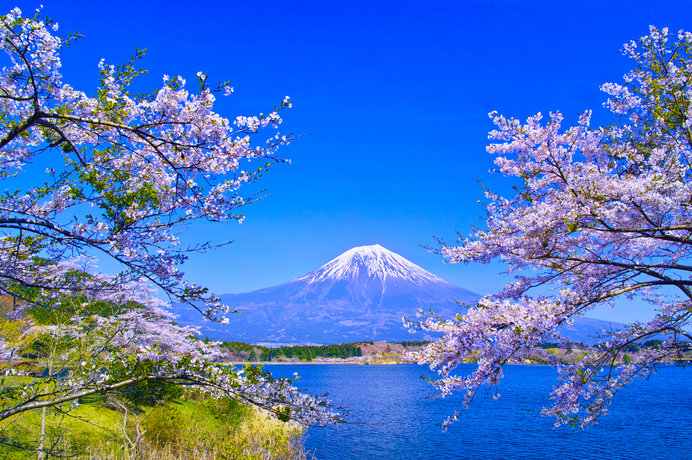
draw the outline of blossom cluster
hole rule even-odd
[[[542,353],[538,345],[545,342],[567,343],[557,330],[598,305],[608,304],[618,297],[635,298],[652,305],[651,320],[633,324],[614,334],[575,364],[561,366],[561,383],[552,394],[554,405],[543,412],[555,416],[558,424],[586,425],[603,414],[616,391],[637,376],[648,375],[657,365],[676,359],[682,341],[692,339],[688,331],[691,315],[692,198],[692,34],[681,31],[673,38],[667,29],[651,28],[649,35],[625,45],[624,54],[632,58],[636,67],[624,77],[624,84],[603,84],[602,89],[609,97],[604,106],[621,119],[615,125],[592,128],[592,112],[583,113],[576,125],[563,129],[563,115],[551,112],[546,121],[540,113],[523,122],[494,113],[489,114],[495,125],[487,151],[496,156],[497,170],[516,185],[514,195],[506,197],[487,190],[487,226],[455,244],[443,244],[440,252],[452,263],[504,261],[518,279],[453,320],[429,318],[411,326],[443,333],[443,337],[412,356],[419,361],[429,363],[442,374],[435,384],[444,393],[463,388],[471,400],[482,383],[497,384],[504,364]],[[637,363],[620,365],[626,345],[654,337],[666,338],[659,349],[642,353]],[[477,353],[479,366],[470,377],[458,377],[451,372],[470,353]]]
[[[54,262],[67,262],[76,255],[97,254],[112,257],[122,268],[120,275],[124,281],[147,278],[177,302],[206,302],[208,316],[217,319],[225,313],[215,296],[186,283],[180,267],[189,252],[206,249],[205,245],[184,249],[179,246],[179,235],[186,224],[199,219],[223,222],[242,219],[237,210],[257,197],[241,195],[241,187],[252,181],[270,164],[282,161],[277,155],[277,149],[291,140],[275,131],[282,122],[279,111],[291,105],[287,97],[267,115],[238,117],[233,122],[213,111],[217,93],[226,92],[224,88],[210,89],[203,74],[198,74],[201,86],[197,93],[187,90],[185,78],[164,76],[162,86],[148,95],[132,95],[130,85],[143,71],[135,66],[143,54],[139,50],[131,63],[119,66],[99,62],[100,86],[92,97],[62,81],[60,51],[70,40],[54,36],[53,24],[22,16],[18,8],[0,18],[0,48],[11,64],[0,71],[0,110],[3,114],[0,138],[0,175],[12,188],[0,197],[0,245],[16,250],[3,250],[2,277],[28,285],[51,284],[31,269],[30,257],[48,255]],[[50,165],[44,178],[36,178],[31,185],[21,174],[28,162]]]
[[[47,309],[36,303],[30,307],[20,322],[0,318],[0,357],[7,360],[19,359],[36,345],[40,351],[38,358],[39,371],[29,368],[6,365],[5,375],[20,375],[37,377],[32,382],[0,393],[0,420],[43,407],[76,401],[85,395],[107,392],[145,380],[158,380],[194,387],[215,397],[232,397],[266,409],[286,420],[291,419],[305,424],[320,425],[340,421],[340,416],[325,398],[305,394],[294,387],[291,379],[277,379],[258,368],[241,369],[218,362],[222,356],[217,343],[199,340],[197,328],[178,326],[167,309],[150,307],[134,303],[126,305],[89,298],[88,294],[69,294],[53,298],[55,304]],[[71,272],[63,276],[67,278],[77,275]],[[148,285],[140,285],[139,289],[146,291]]]
[[[0,179],[5,185],[0,202],[0,354],[8,374],[26,373],[12,364],[31,347],[40,343],[46,374],[25,386],[0,392],[0,420],[42,407],[59,405],[92,393],[103,393],[150,378],[194,386],[215,394],[237,397],[303,423],[326,423],[338,420],[328,401],[301,393],[287,381],[253,370],[250,376],[217,363],[218,346],[198,340],[194,328],[177,326],[160,293],[173,302],[186,302],[200,309],[210,319],[222,321],[228,309],[203,287],[187,282],[181,268],[188,254],[213,248],[212,241],[183,249],[179,236],[190,222],[202,220],[224,223],[243,219],[237,210],[258,198],[242,191],[271,165],[283,161],[276,152],[292,138],[278,133],[282,110],[292,105],[287,97],[266,114],[225,118],[213,109],[217,96],[233,93],[228,83],[212,89],[203,73],[198,72],[199,90],[190,91],[184,78],[164,76],[161,87],[147,94],[135,94],[131,84],[145,72],[137,67],[143,53],[138,49],[130,62],[117,66],[99,62],[100,80],[95,94],[90,96],[62,81],[60,52],[76,37],[57,37],[57,23],[26,16],[17,8],[0,17],[0,55],[6,65],[0,71]],[[94,259],[114,261],[115,274],[105,275],[97,271]],[[34,169],[37,164],[46,166],[44,174]]]

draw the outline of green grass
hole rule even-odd
[[[82,400],[76,409],[66,404],[63,412],[55,408],[46,410],[46,435],[43,448],[50,448],[57,454],[72,455],[76,458],[142,459],[249,459],[306,458],[302,448],[302,429],[295,425],[281,423],[255,408],[230,399],[214,399],[192,392],[163,404],[135,407],[131,404],[126,416],[123,406],[129,406],[126,400],[100,396]],[[35,448],[39,442],[41,419],[41,409],[0,422],[0,435],[5,442]],[[0,459],[36,459],[36,451],[0,445]]]
[[[121,429],[123,417],[120,412],[105,407],[99,402],[86,402],[74,409],[69,405],[46,409],[46,436],[44,440],[44,447],[53,446],[54,451],[75,452],[84,452],[90,445],[99,444],[121,445],[124,440]],[[39,443],[42,410],[36,410],[13,417],[0,423],[0,434],[5,442],[26,447],[37,447]],[[0,458],[13,459],[36,458],[36,453],[24,449],[1,446],[4,451]]]

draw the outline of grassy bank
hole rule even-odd
[[[255,408],[230,399],[215,400],[198,393],[187,391],[181,395],[164,403],[140,404],[135,405],[122,398],[97,396],[83,399],[78,407],[66,406],[48,409],[45,414],[43,449],[52,456],[70,456],[76,458],[143,459],[251,459],[306,458],[302,448],[302,428],[295,425],[282,423]],[[22,449],[11,445],[37,448],[40,444],[42,412],[40,410],[0,422],[0,433],[4,445],[0,446],[0,459],[37,459],[36,451]]]

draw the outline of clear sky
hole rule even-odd
[[[62,54],[65,81],[90,93],[96,86],[98,60],[121,63],[137,48],[147,48],[148,89],[160,85],[162,74],[181,75],[192,81],[200,69],[213,81],[229,80],[236,91],[231,98],[223,98],[217,109],[227,117],[267,112],[289,94],[295,106],[284,113],[283,132],[304,135],[282,151],[293,163],[276,167],[263,177],[260,184],[272,196],[244,209],[245,223],[194,227],[188,233],[189,240],[232,239],[234,244],[190,260],[186,270],[190,278],[220,293],[244,292],[288,281],[318,267],[353,246],[378,243],[451,282],[483,294],[496,290],[508,279],[496,276],[502,265],[466,266],[443,264],[441,258],[420,247],[436,245],[434,235],[451,242],[474,224],[482,226],[479,181],[497,191],[508,187],[499,175],[491,174],[492,157],[485,153],[490,111],[523,118],[540,111],[560,110],[571,123],[583,110],[594,109],[595,123],[608,121],[599,84],[620,80],[630,63],[616,52],[624,42],[646,34],[649,26],[692,29],[692,2],[687,0],[433,1],[376,0],[310,1],[150,1],[72,1],[43,0],[43,13],[59,22],[61,34],[78,31],[85,36]],[[40,5],[40,1],[2,2],[5,6],[18,5],[26,15]],[[597,315],[605,319],[630,320],[637,315],[619,311]]]

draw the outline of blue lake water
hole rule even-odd
[[[498,401],[486,394],[479,395],[456,423],[443,432],[440,426],[445,418],[461,407],[462,395],[445,398],[427,399],[435,394],[434,390],[420,375],[434,376],[427,367],[414,365],[268,365],[264,367],[277,376],[289,376],[296,371],[301,377],[297,385],[314,394],[328,393],[334,405],[349,407],[348,423],[324,428],[310,428],[305,443],[307,449],[318,459],[440,459],[446,458],[521,459],[589,459],[604,458],[627,459],[692,459],[692,366],[685,368],[671,366],[662,369],[648,380],[639,380],[617,394],[609,413],[599,423],[584,430],[576,430],[568,427],[552,428],[553,419],[539,415],[540,409],[549,404],[548,395],[555,382],[556,370],[548,366],[516,365],[507,367],[499,389],[502,396]],[[471,371],[473,366],[461,367],[460,372]]]

